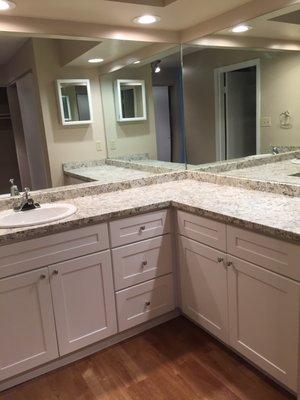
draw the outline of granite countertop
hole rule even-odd
[[[221,185],[189,179],[155,184],[145,187],[140,187],[119,191],[69,199],[64,202],[73,203],[77,208],[77,212],[72,216],[64,220],[45,225],[25,228],[5,229],[0,229],[0,245],[38,237],[71,229],[138,214],[144,212],[153,211],[171,206],[226,223],[252,230],[277,238],[300,243],[300,198],[230,186]]]
[[[64,172],[65,174],[82,180],[88,182],[94,181],[98,181],[103,184],[110,183],[119,182],[128,180],[144,178],[149,177],[155,174],[152,172],[138,170],[117,166],[102,164],[103,165],[85,166],[81,166],[76,168],[68,169],[70,170],[65,169]]]
[[[293,185],[300,185],[300,160],[298,158],[299,163],[296,164],[292,162],[294,160],[286,160],[268,164],[256,166],[219,173],[223,175],[240,178],[255,179],[255,180],[266,181],[272,182],[273,181],[281,183],[285,183]],[[290,176],[298,173],[299,176]]]

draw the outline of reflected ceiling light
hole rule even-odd
[[[252,27],[248,25],[241,24],[241,25],[236,26],[230,30],[234,33],[241,33],[249,31],[249,30],[253,28]]]
[[[91,63],[100,63],[104,61],[104,59],[100,58],[92,58],[94,59],[89,59],[88,62]]]
[[[161,70],[162,69],[158,66],[157,66],[154,71],[155,73],[159,73]]]
[[[0,0],[0,10],[6,10],[11,9],[16,7],[16,4],[14,2],[7,0]]]
[[[138,64],[142,61],[139,60],[137,60],[132,63],[134,64]]]
[[[161,18],[157,16],[152,15],[148,14],[150,15],[146,14],[148,15],[144,15],[134,18],[133,21],[134,23],[143,24],[152,24],[161,20]]]
[[[158,73],[161,71],[161,66],[160,68],[161,60],[158,60],[152,63],[152,71],[157,74]]]

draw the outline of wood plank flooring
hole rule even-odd
[[[183,317],[179,317],[173,320],[96,354],[14,388],[0,394],[0,400],[279,400],[296,399],[286,392],[233,353]]]

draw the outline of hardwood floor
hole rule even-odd
[[[40,377],[0,394],[0,400],[199,400],[279,400],[296,399],[286,392],[200,329],[184,318],[180,317],[150,330],[128,340],[68,366]]]

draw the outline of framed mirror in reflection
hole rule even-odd
[[[61,118],[62,125],[88,124],[92,123],[92,107],[91,100],[90,81],[87,79],[80,80],[80,79],[65,79],[61,80],[57,80],[56,84],[57,84],[58,99]]]
[[[145,80],[139,80],[129,79],[125,80],[119,79],[115,81],[114,89],[115,101],[117,120],[119,122],[123,122],[142,121],[147,119],[146,97],[145,86]]]

